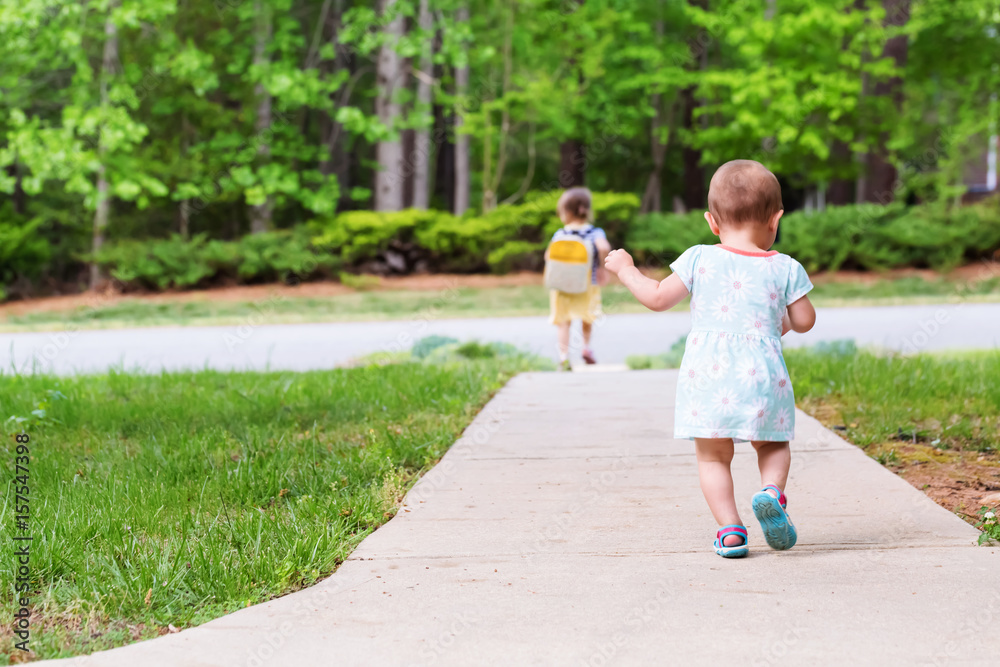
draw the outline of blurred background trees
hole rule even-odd
[[[757,158],[780,175],[789,211],[859,203],[919,203],[951,209],[965,199],[995,189],[1000,0],[376,0],[0,0],[0,285],[17,295],[99,283],[106,277],[88,258],[106,243],[177,237],[229,241],[301,227],[348,211],[430,209],[477,216],[574,184],[635,195],[643,212],[682,212],[704,206],[708,175],[723,161],[739,157]]]

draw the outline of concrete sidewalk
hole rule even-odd
[[[1000,653],[1000,562],[995,549],[974,546],[978,532],[799,411],[788,507],[799,529],[799,544],[789,552],[770,551],[749,509],[749,497],[760,486],[750,445],[739,446],[734,468],[743,516],[750,529],[751,557],[724,561],[709,548],[716,528],[699,491],[692,443],[670,439],[676,370],[590,374],[524,374],[511,381],[484,410],[438,466],[413,487],[399,515],[364,541],[335,575],[312,588],[173,635],[71,661],[49,663],[96,666],[511,665],[803,665],[995,664]]]

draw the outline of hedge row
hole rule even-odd
[[[114,278],[126,285],[151,289],[184,288],[222,282],[251,283],[293,279],[305,280],[334,275],[343,268],[362,273],[403,274],[426,271],[477,272],[540,268],[543,251],[552,233],[562,225],[555,213],[558,193],[531,193],[522,205],[500,207],[485,215],[457,217],[446,212],[412,210],[390,213],[356,211],[314,221],[293,230],[247,236],[237,241],[207,240],[203,235],[186,240],[176,236],[166,239],[118,242],[107,245],[96,256],[96,261]],[[640,204],[632,194],[598,193],[593,197],[596,220],[613,236],[623,237]]]
[[[940,207],[867,204],[829,208],[821,212],[796,212],[784,216],[781,223],[781,236],[775,248],[796,258],[810,271],[847,269],[878,270],[907,267],[947,270],[978,259],[991,258],[1000,248],[1000,200],[991,200],[976,205],[950,210]],[[635,253],[639,260],[651,264],[669,263],[688,247],[696,244],[717,242],[699,211],[683,215],[655,214],[637,216],[626,234],[625,247]]]
[[[301,280],[332,277],[341,266],[339,258],[315,246],[305,229],[278,231],[246,236],[236,241],[209,240],[202,234],[186,240],[176,235],[168,239],[144,241],[124,241],[106,246],[97,254],[96,260],[115,279],[126,286],[163,290],[169,288],[187,288],[222,282],[244,283]]]
[[[410,210],[394,213],[363,211],[348,212],[332,218],[310,222],[309,228],[315,232],[314,243],[340,257],[346,265],[372,273],[410,273],[416,271],[503,272],[518,268],[539,268],[542,254],[549,238],[561,225],[555,211],[559,193],[530,193],[522,205],[500,207],[486,214],[457,217],[446,212]],[[611,236],[624,234],[639,208],[639,199],[631,194],[595,193],[593,205],[596,220]]]
[[[381,274],[403,274],[426,271],[477,272],[540,268],[547,240],[561,224],[555,214],[556,193],[530,195],[523,205],[501,207],[485,215],[457,217],[445,212],[408,210],[394,213],[358,211],[311,222],[296,229],[249,236],[230,242],[196,238],[122,242],[105,247],[96,260],[120,282],[154,289],[181,288],[223,281],[243,283],[329,277],[343,270]],[[809,271],[847,269],[880,270],[907,266],[945,270],[975,259],[991,257],[1000,247],[1000,203],[996,200],[953,210],[928,206],[845,206],[812,213],[796,212],[783,217],[781,238],[776,248],[797,258]],[[701,213],[636,215],[639,202],[632,194],[597,193],[594,202],[595,222],[605,228],[613,245],[622,245],[646,265],[666,265],[691,245],[716,242]]]

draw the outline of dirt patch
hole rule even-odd
[[[1000,507],[1000,456],[996,453],[983,453],[971,451],[940,450],[930,446],[908,444],[891,448],[883,447],[882,452],[894,451],[886,461],[887,466],[948,510],[958,514],[971,521],[979,519],[976,513],[984,504],[991,508]]]

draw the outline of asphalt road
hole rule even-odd
[[[462,340],[504,341],[555,358],[555,332],[544,317],[270,325],[251,321],[241,326],[157,328],[0,334],[0,367],[5,372],[38,372],[62,374],[101,372],[111,368],[150,371],[206,368],[255,370],[272,369],[303,370],[333,368],[361,355],[408,349],[416,339],[433,334],[449,335]],[[820,309],[816,327],[806,335],[790,334],[784,338],[788,346],[810,345],[822,341],[853,339],[860,345],[872,345],[906,351],[1000,347],[1000,304],[962,304]],[[628,355],[661,353],[689,330],[690,316],[685,312],[611,315],[595,326],[594,350],[601,363],[622,363]],[[575,339],[574,350],[579,354],[579,341]]]

